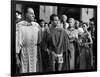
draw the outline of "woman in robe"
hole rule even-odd
[[[79,61],[80,65],[80,69],[84,69],[82,70],[87,69],[91,69],[91,67],[93,64],[93,54],[91,48],[92,50],[91,46],[92,48],[92,44],[93,42],[91,36],[91,35],[87,30],[87,28],[86,24],[83,24],[83,28],[84,32],[79,38],[80,38],[79,42],[80,40],[80,54],[79,59],[80,59]]]
[[[69,26],[67,30],[66,31],[69,37],[69,42],[70,40],[69,45],[69,49],[70,53],[69,58],[70,66],[70,70],[74,70],[75,68],[75,48],[74,43],[76,40],[77,38],[78,40],[78,32],[75,28],[75,22],[74,18],[69,18]]]

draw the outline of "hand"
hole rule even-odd
[[[17,53],[16,56],[16,63],[19,67],[20,66],[20,62],[21,63],[19,58]]]
[[[57,56],[55,52],[54,52],[52,52],[52,56],[53,54],[56,58]]]
[[[70,38],[70,42],[72,42],[76,39],[74,37],[72,38]]]
[[[77,41],[79,45],[82,45],[82,40],[78,39],[80,40]]]
[[[88,44],[86,43],[83,44],[85,45],[83,46],[88,47]]]
[[[50,53],[50,52],[48,48],[46,49],[48,50],[46,50],[49,55]]]

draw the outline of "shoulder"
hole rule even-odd
[[[91,33],[89,32],[87,32],[88,37],[91,37]]]
[[[18,31],[22,29],[23,27],[27,26],[27,21],[23,21],[25,20],[18,22],[16,25],[16,31]]]
[[[58,33],[59,31],[61,35],[66,35],[67,33],[65,29],[61,28],[60,27],[57,31]]]
[[[24,20],[22,22],[21,20],[18,24],[17,22],[17,25],[26,26],[28,22]]]
[[[66,25],[68,25],[70,24],[66,22]]]
[[[74,28],[73,31],[78,31],[78,30]]]
[[[55,32],[59,32],[64,33],[66,31],[62,28],[56,28],[52,30]]]
[[[71,32],[69,31],[71,30],[67,29],[64,31],[68,34]]]
[[[75,29],[75,32],[78,33],[78,29]]]
[[[38,26],[40,25],[36,22],[32,22],[32,25]]]
[[[19,29],[20,32],[22,32],[28,29],[28,27],[26,26],[20,26]]]
[[[80,32],[84,32],[83,28],[78,28],[79,33]]]
[[[40,25],[36,22],[32,22],[32,26],[33,25],[36,27],[41,30],[41,29]]]

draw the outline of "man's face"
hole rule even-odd
[[[56,16],[55,15],[53,22],[51,23],[55,26],[59,25],[59,18]]]
[[[35,16],[34,11],[32,8],[28,8],[28,10],[26,16],[30,21],[34,21]]]

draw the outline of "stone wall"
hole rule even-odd
[[[55,6],[46,6],[40,5],[40,14],[39,12],[40,16],[40,19],[43,19],[47,22],[51,21],[50,20],[50,15],[53,14],[57,14],[57,7]]]
[[[88,22],[87,23],[90,21],[88,20],[94,17],[94,9],[92,8],[81,8],[80,18],[81,16],[80,20],[84,22]]]

